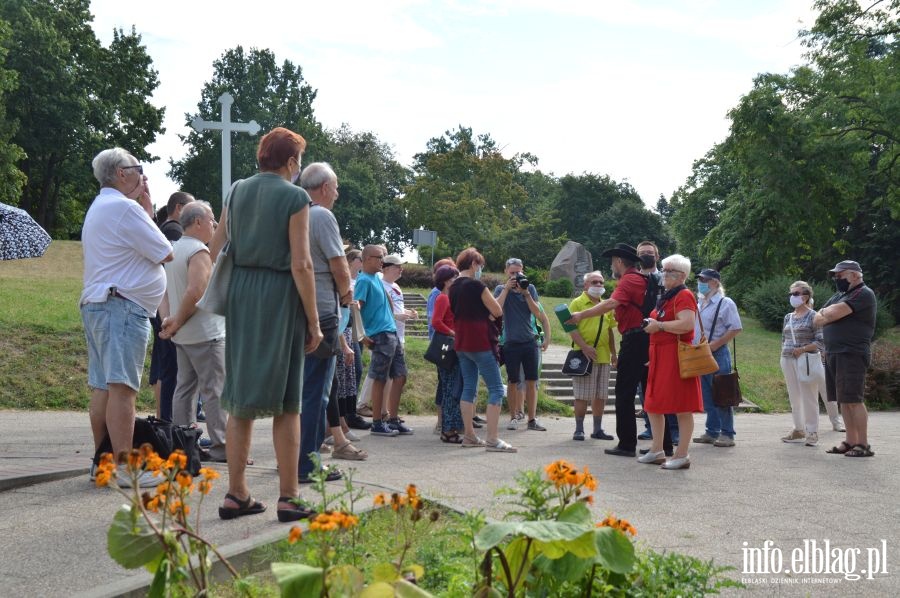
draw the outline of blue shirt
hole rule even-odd
[[[714,293],[711,298],[702,298],[699,303],[699,319],[695,322],[694,343],[700,342],[700,329],[699,320],[702,320],[704,331],[708,342],[721,338],[727,332],[733,330],[742,330],[742,325],[736,305],[730,297],[724,297],[719,293]],[[712,325],[717,308],[720,302],[722,303],[714,329]]]
[[[504,343],[523,344],[536,342],[536,333],[532,323],[532,314],[525,297],[518,292],[510,290],[502,306],[503,312],[503,329]],[[529,285],[528,292],[537,304],[538,300],[537,291],[533,285]],[[494,292],[494,298],[499,297],[505,285],[498,285]]]
[[[393,309],[380,279],[376,275],[360,272],[357,278],[354,289],[354,299],[363,302],[361,313],[366,335],[371,337],[382,332],[397,332],[393,314]]]
[[[428,335],[429,339],[433,338],[434,329],[431,323],[435,302],[441,291],[435,287],[433,287],[427,299],[426,312]]]

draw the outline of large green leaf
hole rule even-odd
[[[355,595],[359,593],[365,585],[365,581],[363,573],[358,569],[351,565],[339,565],[329,568],[327,574],[327,583],[330,595]]]
[[[399,580],[394,584],[395,596],[402,598],[426,598],[431,597],[434,595],[411,583],[405,580]]]
[[[536,551],[551,559],[559,559],[567,553],[571,553],[581,558],[593,558],[597,552],[597,548],[594,542],[594,535],[593,530],[589,531],[583,531],[581,535],[574,539],[556,540],[548,542],[535,541],[535,545]]]
[[[359,598],[394,598],[395,594],[394,586],[386,582],[381,581],[373,583],[368,586],[359,594]]]
[[[534,566],[548,576],[558,581],[576,581],[581,579],[593,564],[592,560],[579,557],[571,553],[567,553],[560,558],[556,559],[550,559],[543,556],[537,557],[534,561]]]
[[[631,541],[624,533],[619,530],[608,527],[596,528],[593,534],[594,542],[596,546],[596,562],[615,573],[626,574],[632,570],[635,562],[634,548]]]
[[[134,523],[130,505],[123,505],[115,514],[108,533],[108,551],[111,557],[120,565],[128,569],[138,568],[159,558],[163,553],[162,544],[144,519],[139,517]]]
[[[398,574],[397,569],[392,563],[377,563],[372,569],[372,574],[374,582],[382,582],[391,583],[398,579]]]
[[[271,563],[271,570],[281,589],[281,598],[303,598],[319,596],[322,592],[322,569],[298,563]]]
[[[164,598],[166,592],[166,588],[168,584],[168,561],[163,561],[156,571],[150,587],[148,591],[147,598]]]
[[[559,521],[521,521],[519,522],[501,522],[489,524],[480,530],[475,538],[475,545],[480,550],[488,550],[499,544],[508,536],[523,535],[545,543],[560,541],[575,540],[590,530],[586,525]]]
[[[558,521],[584,525],[590,527],[592,523],[592,516],[590,510],[584,502],[577,502],[566,507],[558,517]]]

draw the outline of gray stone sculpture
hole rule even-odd
[[[582,288],[584,275],[594,270],[591,254],[582,244],[569,240],[559,252],[552,263],[548,276],[549,281],[566,278],[572,281],[574,287],[578,292]]]

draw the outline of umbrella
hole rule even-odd
[[[51,237],[44,230],[27,212],[21,209],[0,203],[0,260],[7,260],[36,257],[42,256],[51,241]]]

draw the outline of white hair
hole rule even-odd
[[[213,211],[209,202],[202,200],[195,200],[184,205],[179,220],[179,222],[184,230],[193,224],[195,219],[208,215],[213,215]]]
[[[309,190],[316,189],[331,181],[336,181],[337,177],[332,168],[327,162],[316,162],[310,164],[304,168],[300,176],[300,186],[305,190]]]
[[[671,266],[675,270],[682,272],[687,276],[691,273],[691,263],[690,259],[680,254],[673,254],[661,260],[664,268]]]
[[[100,152],[92,161],[93,174],[100,184],[105,187],[110,186],[115,182],[117,169],[124,165],[130,165],[131,160],[138,161],[132,154],[119,147],[115,147]]]

